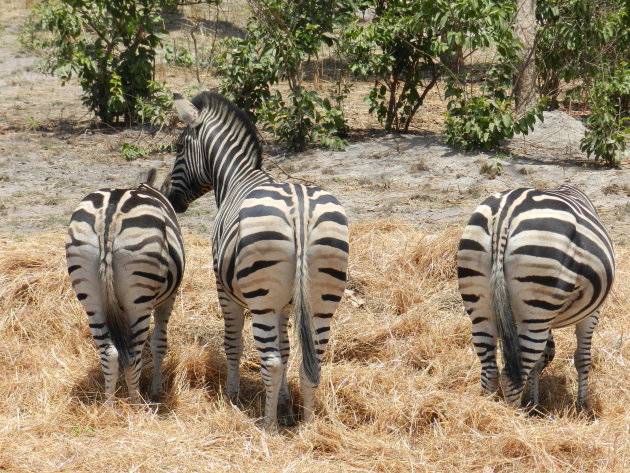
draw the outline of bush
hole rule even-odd
[[[427,95],[441,77],[456,77],[464,59],[477,51],[490,46],[518,49],[511,37],[509,22],[514,12],[513,2],[505,0],[442,0],[428,1],[371,0],[361,3],[374,9],[374,19],[366,25],[357,19],[344,35],[344,48],[350,58],[352,71],[360,76],[374,78],[374,85],[367,99],[371,111],[376,113],[385,130],[408,132],[411,122]]]
[[[264,40],[251,36],[245,39],[230,38],[224,42],[226,51],[216,59],[216,71],[218,76],[222,78],[220,86],[220,92],[230,99],[246,113],[255,124],[258,120],[258,115],[261,109],[271,98],[270,87],[278,82],[280,73],[275,52],[267,48],[259,48],[259,43]]]
[[[453,146],[467,150],[477,149],[486,150],[496,149],[503,139],[512,138],[516,132],[526,134],[533,129],[536,119],[543,120],[542,114],[546,101],[542,101],[533,109],[528,111],[525,115],[515,120],[513,116],[513,100],[508,99],[503,93],[496,93],[466,98],[464,93],[461,89],[457,89],[451,93],[456,97],[449,102],[447,119],[445,123],[447,139],[447,143]]]
[[[329,99],[322,99],[316,92],[298,88],[297,94],[292,92],[288,94],[289,103],[285,102],[281,94],[277,92],[259,106],[259,113],[264,123],[281,141],[289,143],[291,148],[297,151],[303,150],[308,142],[312,141],[331,149],[344,149],[348,145],[344,139],[346,132],[346,126],[344,116],[340,108],[332,105]]]
[[[171,65],[187,67],[192,67],[195,61],[191,53],[188,48],[181,46],[177,48],[174,42],[170,42],[165,45],[164,57],[167,64]]]
[[[630,137],[630,65],[623,61],[612,73],[608,74],[602,72],[600,78],[593,83],[589,90],[591,113],[585,121],[585,125],[589,128],[580,144],[581,150],[586,152],[589,156],[594,155],[596,161],[602,159],[607,165],[619,165],[626,153],[627,141]]]
[[[536,41],[537,46],[536,59],[540,89],[543,94],[552,97],[551,105],[557,105],[561,82],[570,83],[577,80],[579,87],[590,84],[600,75],[603,65],[615,65],[623,61],[630,62],[630,36],[628,30],[630,22],[627,0],[537,0],[537,19],[539,26]]]
[[[351,10],[351,2],[326,1],[250,0],[252,14],[248,26],[249,37],[242,39],[231,39],[226,42],[227,51],[217,59],[217,73],[223,78],[220,87],[221,92],[233,100],[259,123],[295,151],[302,151],[311,140],[332,148],[346,147],[346,142],[343,138],[346,128],[341,105],[345,95],[342,91],[332,98],[322,98],[316,90],[309,90],[304,86],[303,77],[306,64],[317,57],[323,44],[332,46],[335,41],[331,33],[338,22],[343,22]],[[272,86],[286,79],[290,92],[272,91]]]
[[[162,0],[43,0],[34,8],[34,15],[24,37],[26,43],[36,48],[45,50],[49,54],[40,66],[46,72],[60,76],[65,85],[73,76],[78,78],[83,89],[82,99],[85,105],[105,123],[114,123],[122,118],[126,123],[161,120],[163,111],[162,106],[168,102],[163,96],[168,95],[161,85],[153,81],[155,51],[161,44],[160,34],[164,33],[160,15]]]
[[[149,155],[149,151],[135,144],[124,142],[121,147],[121,157],[127,161],[133,161],[137,159],[146,157]]]
[[[407,2],[377,0],[365,2],[364,7],[371,6],[374,12],[374,20],[365,24],[356,19],[351,27],[344,33],[343,40],[344,51],[350,57],[350,70],[359,77],[374,78],[374,86],[366,99],[370,106],[370,113],[375,113],[379,121],[387,131],[408,131],[411,121],[427,94],[442,74],[442,66],[435,59],[441,51],[439,35],[430,34],[426,16],[430,10],[435,13],[432,2],[413,1]]]
[[[537,41],[537,63],[539,71],[539,83],[543,92],[551,96],[553,106],[557,105],[561,81],[572,85],[564,100],[578,100],[590,108],[591,114],[584,122],[589,129],[579,147],[587,154],[610,165],[619,164],[625,153],[629,131],[627,124],[630,117],[630,38],[628,31],[630,27],[630,10],[625,0],[539,0],[537,7],[537,18],[540,25]]]
[[[487,5],[482,13],[487,16],[484,26],[475,41],[479,45],[495,52],[491,64],[486,69],[473,74],[467,70],[448,76],[445,97],[448,101],[446,127],[447,143],[467,150],[476,149],[489,150],[497,148],[503,139],[511,138],[517,133],[527,134],[532,129],[537,119],[543,120],[542,112],[547,100],[541,100],[537,105],[520,116],[515,115],[515,98],[512,94],[513,78],[522,53],[522,47],[514,32],[511,22],[514,17],[514,2],[493,2],[495,5]],[[475,83],[479,79],[480,87]]]

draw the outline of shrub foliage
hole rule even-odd
[[[83,89],[83,103],[105,123],[113,123],[122,119],[127,123],[160,120],[165,106],[169,105],[170,101],[163,87],[153,80],[156,48],[161,45],[160,34],[164,33],[161,11],[161,0],[42,0],[35,8],[33,18],[26,36],[26,42],[49,53],[41,65],[45,71],[60,76],[65,83],[74,77],[78,78]]]
[[[590,128],[581,143],[581,149],[589,155],[610,165],[619,164],[627,147],[628,131],[627,123],[630,118],[630,68],[630,8],[627,0],[539,0],[537,6],[537,18],[540,26],[537,39],[538,48],[536,57],[539,73],[539,82],[542,93],[550,96],[552,105],[558,105],[561,83],[572,86],[566,95],[567,99],[583,102],[592,112],[584,123]]]
[[[220,91],[238,104],[254,121],[299,152],[311,142],[342,149],[348,132],[342,104],[350,88],[346,71],[374,83],[365,99],[386,131],[407,132],[430,91],[442,82],[447,103],[446,137],[449,144],[466,149],[491,149],[516,133],[528,133],[546,105],[559,106],[563,89],[565,100],[579,100],[591,112],[585,122],[589,129],[580,146],[588,155],[612,165],[618,164],[626,153],[630,112],[630,15],[627,0],[537,0],[536,62],[541,99],[537,106],[517,117],[512,84],[524,50],[514,32],[515,0],[317,0],[248,0],[250,13],[246,38],[227,38],[219,56],[203,59],[207,67],[213,66],[221,79]],[[49,51],[43,69],[60,76],[65,81],[76,76],[83,87],[83,102],[106,123],[158,121],[171,101],[164,88],[153,80],[155,59],[165,31],[160,13],[165,8],[174,11],[180,4],[217,4],[219,0],[41,0],[25,37],[30,45]],[[168,64],[184,67],[199,66],[200,58],[174,43],[165,43],[164,57]],[[304,80],[310,74],[318,78],[321,53],[340,65],[334,85],[324,91],[316,81]]]
[[[332,33],[336,25],[343,22],[352,9],[351,2],[326,0],[316,2],[301,0],[249,0],[249,5],[252,12],[248,25],[248,37],[244,39],[231,39],[226,42],[227,50],[217,61],[217,71],[222,78],[221,91],[249,113],[251,117],[273,133],[293,150],[302,151],[311,140],[335,148],[345,146],[344,136],[346,127],[341,105],[344,96],[341,92],[330,98],[320,96],[319,91],[305,87],[304,77],[307,64],[317,57],[323,46],[333,46],[336,42]],[[288,81],[288,92],[271,89],[280,81]]]

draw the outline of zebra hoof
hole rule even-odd
[[[266,432],[271,433],[277,433],[278,431],[278,425],[276,421],[269,418],[265,416],[263,420],[263,428]]]
[[[589,403],[585,401],[583,402],[576,402],[576,411],[578,415],[583,417],[590,421],[594,421],[596,418],[595,412],[589,404]]]
[[[164,396],[162,391],[159,391],[155,392],[151,392],[150,397],[150,399],[151,403],[155,403],[157,404],[162,402]]]
[[[528,402],[523,408],[529,417],[539,418],[544,417],[547,415],[543,408],[538,404],[535,404],[531,402]]]
[[[238,400],[238,391],[230,392],[229,390],[227,393],[227,397],[231,404],[236,405]]]
[[[278,405],[278,424],[284,427],[292,427],[296,425],[295,417],[290,403],[284,403]]]

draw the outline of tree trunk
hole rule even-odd
[[[518,118],[536,105],[538,99],[536,85],[535,45],[536,27],[536,19],[535,15],[536,7],[536,0],[516,0],[517,4],[517,11],[515,25],[514,27],[516,35],[523,44],[523,51],[518,65],[515,79],[514,92],[516,100],[516,114]]]

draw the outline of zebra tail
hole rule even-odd
[[[501,341],[503,357],[507,376],[515,387],[520,387],[521,383],[522,363],[520,346],[517,329],[511,309],[509,296],[505,277],[503,261],[505,255],[500,251],[494,255],[490,282],[493,296],[493,305],[497,327],[498,334]]]
[[[296,318],[295,330],[298,332],[298,337],[302,350],[304,373],[309,380],[316,386],[319,384],[320,376],[320,366],[316,354],[313,333],[312,309],[310,302],[308,268],[305,245],[306,237],[304,241],[300,242],[296,256],[296,274],[293,295]],[[295,232],[298,234],[306,235],[306,228],[304,232]]]
[[[124,368],[130,365],[132,346],[130,328],[126,315],[121,307],[116,294],[114,284],[114,276],[112,262],[112,252],[105,250],[104,257],[101,259],[99,271],[100,270],[102,294],[104,305],[105,318],[110,337],[118,353],[118,358],[120,363]]]

